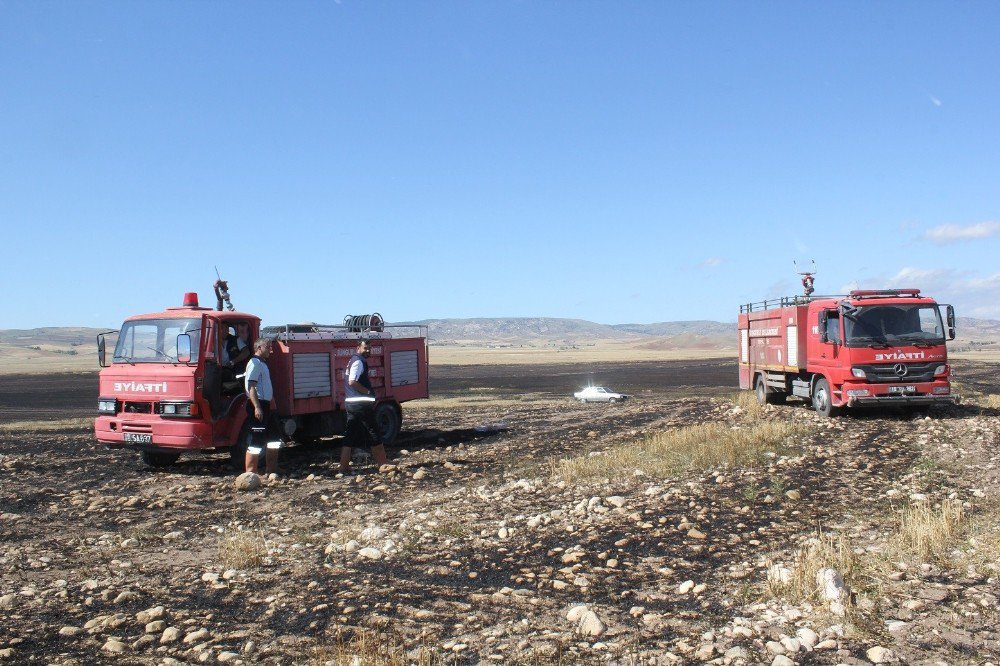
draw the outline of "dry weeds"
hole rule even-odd
[[[949,553],[954,546],[963,524],[965,513],[961,502],[954,500],[946,500],[936,507],[927,502],[920,502],[908,505],[901,510],[898,516],[898,526],[889,544],[890,553],[898,557],[915,556],[923,561],[935,560],[941,562],[947,561]]]
[[[763,422],[747,426],[733,427],[717,423],[691,426],[655,434],[642,440],[614,447],[606,451],[596,452],[555,462],[553,472],[558,478],[569,483],[585,482],[602,479],[632,477],[638,471],[644,475],[656,478],[665,478],[686,470],[699,470],[750,465],[761,462],[768,453],[781,453],[790,449],[794,438],[800,431],[800,427],[784,422]]]
[[[74,418],[51,420],[17,421],[6,423],[0,423],[0,433],[35,432],[48,432],[78,430],[91,430],[94,426],[94,417],[89,417]]]
[[[259,531],[250,532],[246,531],[236,531],[223,536],[219,546],[219,561],[224,569],[248,570],[257,568],[262,565],[267,554],[267,550],[263,532]]]
[[[766,596],[782,599],[795,603],[819,598],[820,590],[817,583],[817,574],[823,569],[832,567],[842,575],[847,586],[852,588],[861,586],[864,569],[864,564],[851,547],[846,537],[842,534],[832,535],[821,531],[798,550],[787,572],[783,573],[781,563],[776,563],[771,567],[766,584]]]

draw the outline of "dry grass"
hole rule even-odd
[[[948,500],[935,507],[926,502],[921,502],[905,506],[898,516],[898,526],[889,544],[890,552],[897,557],[915,556],[923,561],[946,561],[957,540],[963,525],[965,514],[960,501]]]
[[[224,569],[250,570],[260,567],[267,555],[267,549],[262,531],[247,532],[243,531],[237,531],[223,536],[219,546],[219,561]]]
[[[603,452],[595,452],[554,463],[554,475],[568,483],[634,476],[637,470],[645,475],[657,478],[665,478],[683,471],[750,465],[762,461],[769,452],[780,453],[790,449],[794,438],[801,430],[796,426],[785,422],[764,422],[736,428],[717,423],[694,426],[658,433],[639,441],[618,446]]]
[[[743,414],[750,419],[758,419],[764,414],[764,406],[757,401],[756,394],[752,391],[742,390],[734,394],[732,401],[741,409]]]
[[[6,423],[0,423],[0,433],[15,433],[23,431],[29,431],[33,433],[46,432],[93,429],[94,425],[94,417],[82,417],[80,418],[59,419],[51,420],[17,421]]]
[[[333,643],[315,648],[309,662],[310,666],[430,666],[444,661],[433,658],[434,654],[425,647],[418,648],[415,658],[411,658],[404,646],[397,638],[373,631],[359,630],[352,633],[349,639],[339,630]]]
[[[818,599],[821,592],[817,583],[817,574],[823,569],[832,567],[842,575],[847,586],[853,588],[859,585],[863,570],[861,559],[854,552],[844,535],[830,535],[821,531],[798,550],[791,564],[787,568],[789,572],[787,577],[769,575],[766,584],[766,593],[768,597],[784,599],[794,603]]]

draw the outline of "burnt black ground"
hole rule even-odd
[[[549,464],[561,457],[632,440],[644,433],[731,418],[725,399],[735,391],[736,364],[719,360],[589,365],[432,367],[434,398],[457,398],[457,404],[440,408],[408,408],[401,437],[389,455],[406,470],[401,474],[336,479],[332,456],[338,441],[290,449],[283,461],[286,478],[258,494],[236,494],[226,457],[187,457],[166,472],[146,469],[134,453],[98,447],[88,428],[73,426],[0,434],[0,513],[17,514],[0,525],[0,594],[21,594],[7,614],[0,649],[12,649],[10,662],[157,663],[165,655],[194,662],[204,650],[240,650],[251,637],[263,648],[247,657],[250,662],[308,663],[312,646],[328,641],[339,627],[389,627],[412,647],[426,640],[433,645],[529,618],[534,631],[566,631],[565,610],[571,603],[591,602],[614,627],[605,640],[654,656],[727,623],[737,591],[749,581],[759,583],[761,552],[791,547],[821,524],[839,524],[868,539],[883,529],[874,519],[893,508],[883,491],[911,475],[927,449],[914,446],[924,427],[905,413],[859,414],[831,422],[820,419],[800,403],[770,409],[769,418],[794,420],[810,428],[802,459],[725,481],[690,477],[675,482],[684,492],[668,500],[624,487],[631,514],[569,534],[561,527],[531,533],[516,519],[564,507],[606,488],[518,490],[510,485],[519,478],[547,477]],[[96,402],[96,373],[6,377],[0,383],[0,417],[5,421],[45,421],[91,416]],[[356,522],[397,528],[406,515],[444,513],[435,535],[392,561],[370,562],[323,554],[331,532]],[[965,445],[961,428],[977,414],[969,408],[938,411],[929,425],[946,432],[945,445],[961,444],[959,464],[905,482],[911,490],[945,495],[985,484],[966,469],[989,460],[990,450]],[[221,588],[201,582],[202,573],[218,569],[219,530],[235,528],[263,528],[277,549],[272,563]],[[141,645],[118,657],[101,650],[110,635],[130,645],[144,635],[134,613],[158,604],[167,606],[170,623],[186,630],[204,626],[213,633],[209,647]],[[514,630],[515,638],[473,646],[455,660],[465,664],[496,654],[509,661],[531,661],[516,642],[575,651],[567,664],[602,659],[601,651]],[[559,579],[558,549],[576,544],[586,547],[591,588],[551,589],[541,581]],[[803,503],[763,502],[741,516],[748,483],[773,484],[775,478],[808,497]],[[568,394],[591,381],[637,396],[621,406],[579,405]],[[956,373],[964,385],[991,393],[997,365],[958,362]],[[57,629],[120,612],[130,621],[119,628],[60,638]],[[861,637],[846,642],[845,654],[808,655],[801,663],[831,663],[860,657],[879,638]],[[667,630],[644,625],[628,613],[637,604],[671,619]],[[669,590],[688,577],[711,585],[701,598],[678,597]],[[675,528],[684,519],[693,520],[709,537],[700,543]],[[948,662],[949,647],[929,633],[921,639]],[[513,537],[497,543],[496,530],[504,520],[519,530]],[[509,431],[477,434],[475,425],[508,422]],[[605,569],[595,554],[604,551],[622,561],[617,570]],[[983,638],[971,654],[989,658],[998,649]],[[665,582],[650,557],[679,572]],[[943,616],[933,626],[975,627]],[[532,591],[531,598],[498,592],[507,587]],[[746,532],[766,542],[762,549],[747,545]],[[504,487],[502,501],[479,495]],[[887,593],[887,613],[901,600]],[[418,609],[433,610],[431,618],[418,619]],[[990,587],[978,578],[967,585]]]

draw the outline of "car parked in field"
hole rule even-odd
[[[591,386],[575,393],[573,397],[584,403],[593,402],[608,402],[613,403],[625,400],[630,396],[615,392],[605,387],[597,386]]]

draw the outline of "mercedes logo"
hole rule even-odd
[[[908,369],[906,365],[902,363],[898,363],[893,366],[894,373],[899,377],[903,377],[907,375]]]

